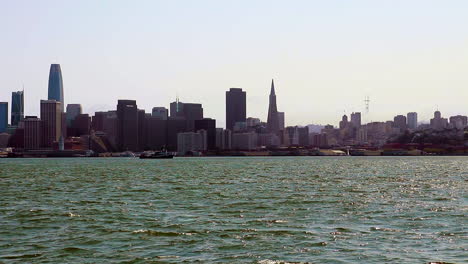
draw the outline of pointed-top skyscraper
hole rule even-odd
[[[55,100],[59,102],[61,102],[62,112],[64,111],[64,99],[63,82],[60,64],[51,64],[49,76],[48,93],[48,100]]]
[[[274,86],[274,82],[272,78],[270,95],[269,96],[269,105],[267,121],[267,127],[270,132],[275,134],[279,132],[280,128],[278,116],[278,113],[276,101],[276,96]]]

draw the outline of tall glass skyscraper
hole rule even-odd
[[[19,122],[23,120],[24,116],[24,92],[22,91],[18,91],[16,92],[12,92],[12,96],[11,115],[11,125],[14,126],[18,126]]]
[[[64,99],[63,82],[61,69],[60,64],[51,64],[49,76],[48,93],[48,100],[55,100],[59,102],[61,102],[62,112],[64,111]]]
[[[8,126],[8,102],[0,102],[0,133],[5,133]]]

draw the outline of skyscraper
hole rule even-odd
[[[361,125],[361,113],[359,112],[355,112],[351,113],[351,124],[355,127],[360,127]]]
[[[0,133],[5,133],[8,126],[8,102],[0,102]]]
[[[216,148],[216,120],[209,118],[205,118],[200,120],[195,120],[195,131],[201,130],[205,130],[207,134],[207,148],[208,150],[212,150]]]
[[[413,130],[417,128],[417,122],[418,118],[417,117],[417,113],[415,112],[409,112],[411,113],[407,113],[407,125],[409,129],[413,129]]]
[[[16,92],[12,92],[12,96],[11,115],[11,125],[14,126],[18,126],[19,122],[23,120],[24,116],[24,92],[22,91],[18,91]]]
[[[226,128],[232,130],[236,122],[246,122],[246,93],[240,88],[230,88],[230,90],[226,92]]]
[[[394,117],[394,127],[400,129],[400,132],[404,132],[406,130],[407,126],[407,120],[405,116],[403,115],[398,115]]]
[[[55,100],[59,102],[61,102],[61,110],[63,113],[65,107],[64,103],[64,99],[63,82],[61,69],[60,64],[51,64],[49,76],[48,93],[48,99],[51,100]]]
[[[27,150],[39,149],[41,145],[41,143],[42,121],[38,118],[35,116],[27,116],[24,120],[24,148]]]
[[[60,102],[53,100],[41,100],[40,105],[40,109],[42,124],[42,131],[41,135],[42,139],[42,145],[48,148],[52,147],[54,142],[58,142],[62,134],[62,110],[63,108]]]
[[[117,148],[121,151],[135,151],[139,149],[138,130],[138,111],[137,106],[135,100],[118,100],[117,111]]]
[[[167,120],[168,118],[168,109],[164,107],[153,107],[152,110],[152,117],[157,118],[161,120]]]
[[[277,106],[276,101],[276,96],[274,86],[274,82],[272,78],[270,95],[269,96],[269,105],[267,121],[267,127],[270,132],[275,134],[279,132],[280,128]]]
[[[72,127],[73,124],[72,124],[75,119],[78,115],[82,114],[82,108],[81,104],[68,104],[66,108],[66,122],[68,127]]]

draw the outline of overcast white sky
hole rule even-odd
[[[214,0],[122,1],[115,0],[101,1],[88,0],[72,1],[0,0],[0,101],[11,101],[11,92],[25,86],[25,111],[27,115],[37,115],[39,111],[39,99],[46,99],[49,67],[51,63],[60,63],[62,67],[66,103],[82,103],[85,112],[114,109],[118,99],[136,99],[139,107],[150,111],[153,106],[168,106],[178,94],[182,102],[202,102],[206,116],[216,118],[219,126],[225,126],[225,91],[232,87],[240,87],[247,91],[247,115],[266,119],[271,78],[275,79],[279,111],[285,111],[287,125],[316,123],[321,124],[331,123],[336,125],[344,112],[364,111],[364,97],[371,96],[370,113],[362,118],[367,121],[390,120],[394,115],[416,110],[422,120],[429,119],[437,107],[444,116],[468,113],[468,1],[395,0],[391,1],[352,1],[330,0],[279,1],[263,0],[225,1]]]

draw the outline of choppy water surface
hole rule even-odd
[[[432,261],[467,263],[467,217],[468,157],[338,157],[297,157],[293,158],[177,158],[173,160],[145,160],[120,158],[82,159],[12,159],[0,161],[0,263],[177,263],[181,262],[222,263],[272,263],[276,261],[322,263],[426,263]]]

